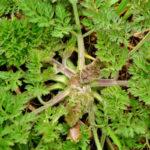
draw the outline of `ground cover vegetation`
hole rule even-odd
[[[150,149],[150,45],[150,0],[0,0],[0,150],[91,150],[146,150]]]

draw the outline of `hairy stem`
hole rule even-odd
[[[70,78],[75,75],[75,73],[71,71],[71,70],[67,68],[59,62],[56,60],[52,58],[50,62],[57,67],[57,70],[65,75],[69,78]]]
[[[83,37],[80,33],[77,38],[78,42],[78,65],[79,71],[82,71],[85,65],[85,59],[84,54],[85,50],[84,45]]]
[[[70,91],[71,90],[67,89],[65,91],[58,94],[49,101],[47,102],[45,102],[44,106],[42,106],[34,111],[33,112],[33,113],[38,114],[40,113],[51,106],[53,106],[57,104],[62,101],[65,97],[69,95]]]
[[[101,79],[97,80],[90,84],[94,87],[104,87],[117,85],[122,86],[127,86],[128,88],[128,81],[126,80],[121,80],[107,79]]]
[[[77,6],[77,3],[72,3],[74,13],[76,25],[77,25],[78,33],[77,37],[78,49],[78,68],[80,72],[84,67],[85,65],[85,56],[84,58],[85,49],[83,37],[82,33],[81,28],[79,17]]]

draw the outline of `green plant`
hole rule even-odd
[[[26,150],[34,149],[37,150],[87,150],[95,147],[99,150],[106,148],[114,150],[150,149],[150,110],[150,42],[150,1],[146,0],[110,0],[106,1],[102,0],[43,0],[1,0],[0,3],[0,149],[7,150],[11,149]],[[95,145],[91,144],[94,140]]]

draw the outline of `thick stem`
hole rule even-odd
[[[117,85],[122,86],[124,86],[128,87],[128,81],[126,80],[121,80],[107,79],[100,79],[96,81],[95,81],[92,83],[90,84],[94,87],[104,87]]]
[[[74,13],[76,25],[77,25],[78,33],[77,37],[78,49],[78,67],[80,72],[84,67],[85,65],[85,59],[84,55],[85,51],[84,41],[82,33],[81,28],[79,17],[77,6],[77,3],[72,3]]]
[[[78,65],[79,71],[82,71],[85,65],[85,59],[84,55],[85,51],[84,43],[82,34],[79,34],[77,38],[78,42]]]
[[[68,77],[69,78],[70,78],[75,75],[75,73],[71,71],[71,70],[67,68],[59,62],[56,60],[52,58],[50,62],[54,65],[56,65],[58,71],[62,73]]]
[[[77,3],[72,3],[74,13],[75,21],[79,31],[81,30],[80,23],[80,21],[77,7]]]

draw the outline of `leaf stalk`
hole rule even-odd
[[[150,30],[143,39],[137,44],[129,54],[130,57],[134,55],[137,50],[148,40],[150,39]]]
[[[78,67],[79,71],[82,71],[85,65],[85,59],[84,55],[85,51],[84,41],[81,29],[80,21],[77,7],[77,3],[72,3],[74,13],[76,25],[77,25],[78,33],[77,37],[78,49]]]
[[[66,90],[63,91],[65,92],[61,92],[59,93],[50,100],[51,101],[45,102],[45,105],[40,107],[41,108],[38,108],[34,111],[32,112],[35,114],[39,114],[40,113],[46,109],[47,109],[51,106],[53,106],[62,101],[65,97],[69,95],[70,91],[70,89],[66,89]]]

